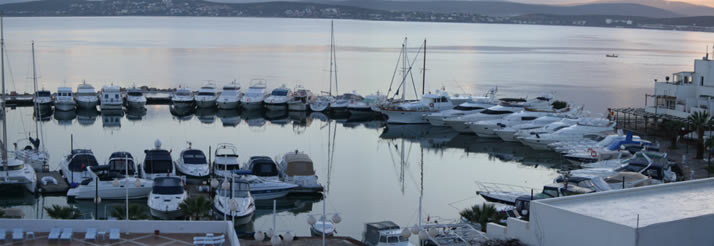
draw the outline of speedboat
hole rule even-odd
[[[55,107],[56,110],[61,111],[72,111],[76,109],[76,103],[74,100],[74,98],[72,90],[70,87],[59,87],[54,101]]]
[[[353,91],[352,93],[346,93],[342,95],[340,95],[336,97],[334,102],[330,103],[329,108],[333,113],[344,113],[348,112],[348,108],[349,104],[357,101],[361,101],[365,99],[360,95]]]
[[[590,163],[603,160],[618,159],[629,157],[632,153],[626,149],[632,146],[643,148],[652,145],[650,141],[640,139],[638,136],[633,136],[630,131],[625,137],[619,134],[615,135],[610,135],[606,137],[601,141],[590,147],[575,150],[563,153],[564,157],[573,164]]]
[[[351,116],[368,116],[379,112],[374,111],[373,109],[385,103],[387,100],[387,96],[378,92],[376,94],[372,94],[365,97],[361,100],[357,100],[353,101],[348,104],[348,110]]]
[[[143,164],[140,169],[141,173],[141,177],[148,179],[153,179],[157,177],[175,176],[175,171],[173,167],[173,163],[172,158],[170,152],[161,148],[161,142],[157,139],[154,144],[155,149],[148,149],[144,151],[145,155],[144,159]]]
[[[52,99],[51,92],[47,90],[39,90],[37,91],[36,91],[33,97],[33,103],[36,110],[40,110],[43,112],[49,111],[51,109],[52,103]]]
[[[428,123],[424,116],[429,114],[451,109],[455,106],[448,100],[449,94],[445,91],[440,91],[438,90],[434,93],[428,93],[422,96],[421,100],[414,102],[407,102],[390,104],[380,107],[380,111],[387,116],[387,123],[408,124],[419,124]]]
[[[316,223],[311,225],[310,230],[312,236],[319,237],[323,235],[323,234],[328,237],[334,236],[336,229],[335,231],[335,226],[333,222],[324,217],[321,217],[320,219],[316,221]]]
[[[67,195],[68,199],[94,199],[98,197],[105,200],[134,199],[139,199],[148,197],[154,183],[150,180],[133,177],[126,177],[124,174],[110,170],[109,166],[94,166],[92,167],[86,167],[86,172],[91,175],[85,179],[76,187],[72,188],[67,191]]]
[[[264,100],[266,96],[266,90],[267,82],[262,79],[253,79],[250,86],[246,91],[245,94],[240,98],[241,106],[244,109],[249,110],[261,108]]]
[[[622,158],[606,160],[589,163],[580,163],[580,168],[617,168],[633,160],[640,159],[645,159],[644,155],[648,155],[648,158],[655,160],[666,160],[668,154],[664,152],[651,151],[647,150],[644,150],[637,152],[632,156],[628,158]]]
[[[138,176],[138,173],[135,160],[132,155],[128,152],[123,151],[119,151],[111,154],[107,163],[110,171],[120,173],[130,177],[134,177]]]
[[[554,122],[562,121],[563,119],[567,119],[560,116],[553,116],[547,115],[545,116],[541,116],[531,121],[527,121],[527,123],[518,124],[514,124],[509,126],[505,126],[501,128],[495,129],[494,132],[498,137],[504,141],[509,142],[517,142],[516,135],[519,131],[526,131],[535,129],[542,128]]]
[[[594,190],[578,186],[575,182],[570,182],[567,184],[556,182],[556,183],[545,185],[540,193],[533,194],[529,191],[529,188],[509,185],[505,184],[504,185],[498,184],[487,184],[481,185],[483,189],[475,192],[489,202],[499,203],[512,206],[516,204],[517,199],[522,196],[529,196],[532,194],[533,199],[540,199],[560,197],[583,194],[595,192]],[[511,189],[498,189],[499,187],[509,188]]]
[[[237,149],[233,144],[225,143],[221,143],[216,147],[214,155],[215,159],[213,165],[215,175],[222,178],[226,178],[231,177],[232,171],[240,169],[240,163],[238,158]]]
[[[153,184],[147,200],[147,204],[150,209],[150,212],[153,217],[164,219],[172,219],[181,216],[179,205],[185,201],[188,196],[184,186],[185,186],[184,181],[179,177],[157,177],[153,180]]]
[[[588,168],[569,171],[560,177],[556,178],[555,182],[562,182],[569,181],[577,182],[580,180],[591,179],[596,177],[607,178],[621,172],[633,172],[642,174],[664,182],[673,182],[677,180],[677,175],[672,171],[671,164],[666,158],[653,158],[646,154],[631,159],[617,168]]]
[[[24,164],[32,167],[36,170],[43,170],[49,167],[49,153],[45,150],[40,149],[40,138],[34,138],[30,137],[26,140],[29,142],[24,148],[15,150],[16,158],[24,162]],[[15,145],[17,149],[17,142]]]
[[[198,93],[195,97],[195,99],[196,103],[199,108],[212,108],[216,106],[218,96],[217,91],[215,85],[209,83],[203,86],[199,89]]]
[[[75,95],[75,99],[77,103],[78,107],[88,109],[96,109],[98,102],[97,92],[93,86],[84,82],[78,86]]]
[[[266,98],[263,101],[264,106],[269,110],[276,110],[281,111],[287,109],[287,103],[292,99],[291,90],[284,85],[280,87],[272,90],[271,95]]]
[[[486,109],[497,105],[496,94],[498,88],[493,88],[483,97],[475,97],[469,96],[467,101],[457,95],[452,96],[448,99],[456,106],[452,109],[446,110],[425,115],[424,117],[432,126],[445,126],[444,119],[456,117],[480,112]]]
[[[226,179],[219,187],[220,187],[216,192],[213,205],[216,211],[220,214],[230,218],[234,221],[235,224],[244,224],[251,221],[256,208],[254,199],[250,191],[250,185],[241,179],[231,180]]]
[[[109,110],[122,110],[123,104],[123,98],[121,94],[120,87],[118,86],[111,85],[107,86],[104,86],[100,97],[100,108],[102,111]]]
[[[242,87],[235,80],[230,83],[225,85],[222,90],[216,101],[218,109],[235,109],[239,107],[241,95],[240,91]]]
[[[11,187],[21,186],[25,189],[31,193],[35,193],[35,188],[37,185],[37,179],[36,174],[34,168],[30,166],[25,164],[22,160],[8,156],[6,161],[0,161],[0,171],[3,171],[0,174],[0,187],[5,188],[7,192],[13,188]]]
[[[252,156],[249,160],[245,169],[252,172],[253,175],[257,176],[269,181],[280,181],[278,165],[268,156]]]
[[[505,128],[515,125],[525,124],[533,122],[541,116],[550,116],[547,121],[553,122],[565,116],[564,113],[557,110],[549,111],[533,111],[526,108],[525,110],[512,114],[506,116],[501,119],[486,120],[475,122],[468,124],[472,131],[480,137],[489,138],[498,138],[496,131]]]
[[[588,134],[595,134],[609,132],[613,132],[616,123],[607,119],[601,118],[581,118],[577,124],[564,128],[552,133],[542,134],[537,134],[519,139],[522,143],[536,150],[550,150],[548,144],[564,141],[569,141],[581,139]]]
[[[307,111],[309,104],[312,100],[313,95],[311,91],[301,86],[297,86],[294,91],[292,99],[287,102],[289,111]]]
[[[269,180],[264,178],[253,175],[252,171],[244,170],[235,170],[231,173],[233,174],[232,178],[236,180],[241,180],[249,184],[250,188],[250,192],[256,200],[269,200],[279,198],[287,195],[289,192],[298,187],[298,185],[286,183],[285,182]]]
[[[179,88],[175,91],[174,95],[171,98],[173,106],[179,108],[193,108],[195,105],[195,100],[193,91],[189,88]]]
[[[365,223],[365,230],[363,233],[363,243],[370,246],[415,246],[409,242],[409,238],[402,236],[402,230],[409,230],[407,229],[401,229],[398,225],[391,221],[383,221],[379,222]]]
[[[318,177],[315,173],[313,162],[309,156],[302,152],[298,152],[297,150],[294,152],[288,152],[281,157],[279,164],[281,181],[298,185],[298,187],[292,192],[304,192],[309,193],[316,192],[320,192],[324,190],[323,186],[318,181]]]
[[[181,152],[178,159],[176,161],[176,168],[179,173],[184,174],[190,177],[199,178],[203,178],[207,177],[210,173],[210,169],[204,152],[198,149],[192,149],[191,142],[189,142],[189,147]]]
[[[462,115],[443,119],[445,125],[452,128],[458,132],[465,133],[473,133],[467,123],[485,120],[500,119],[511,114],[522,111],[524,107],[525,99],[516,99],[506,98],[504,99],[499,99],[500,101],[499,105],[494,106],[476,113]]]
[[[88,149],[73,149],[70,154],[65,157],[60,163],[60,169],[61,173],[65,178],[70,185],[71,188],[84,180],[84,179],[93,177],[90,171],[88,171],[87,167],[95,167],[99,165],[92,151]]]
[[[520,141],[521,138],[523,138],[538,134],[543,134],[552,133],[556,131],[573,125],[577,123],[579,119],[564,118],[559,121],[549,123],[541,127],[534,128],[530,129],[526,128],[522,128],[517,131],[513,134],[514,141]],[[527,124],[537,124],[536,121]],[[508,129],[500,129],[504,131]],[[515,128],[515,126],[511,128]]]
[[[310,102],[309,107],[311,111],[316,112],[322,112],[327,110],[331,104],[335,102],[335,98],[331,96],[325,95],[318,97],[312,101]]]
[[[134,88],[132,88],[127,90],[126,100],[127,106],[128,108],[137,109],[141,109],[145,107],[147,100],[142,89]]]

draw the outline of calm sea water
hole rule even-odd
[[[537,188],[552,181],[564,161],[552,153],[532,151],[522,145],[482,139],[472,135],[459,135],[447,129],[424,126],[387,126],[381,121],[321,120],[302,114],[277,115],[251,112],[201,111],[188,117],[172,116],[168,106],[149,106],[145,114],[129,113],[123,116],[104,116],[95,112],[55,113],[40,124],[53,169],[69,151],[70,135],[74,135],[74,147],[92,148],[100,161],[106,160],[112,151],[126,150],[143,160],[143,150],[151,147],[157,138],[176,153],[191,143],[207,152],[209,147],[226,142],[237,145],[243,161],[253,155],[277,156],[298,149],[309,154],[315,162],[320,181],[329,187],[327,199],[283,199],[278,203],[277,230],[290,230],[301,235],[309,234],[306,218],[311,213],[320,213],[324,202],[328,213],[340,212],[344,221],[338,225],[338,234],[361,238],[364,222],[391,220],[403,226],[416,225],[420,197],[423,193],[423,216],[435,220],[456,219],[460,209],[484,201],[476,196],[476,181],[512,184]],[[426,85],[428,91],[443,87],[453,92],[480,94],[497,85],[502,96],[533,96],[554,92],[556,96],[600,113],[608,107],[643,106],[645,92],[652,90],[652,81],[677,71],[691,69],[692,60],[703,55],[714,34],[643,30],[538,26],[384,22],[337,20],[335,24],[340,91],[354,90],[366,94],[388,88],[401,43],[406,35],[415,49],[425,37],[428,41]],[[97,87],[108,84],[166,87],[188,86],[196,89],[210,79],[220,84],[236,79],[245,86],[251,78],[266,78],[271,86],[302,84],[314,91],[327,90],[329,49],[329,20],[248,18],[74,18],[7,18],[5,34],[9,60],[8,89],[18,91],[32,91],[30,41],[35,40],[41,87],[54,90],[59,86],[75,86],[85,80]],[[0,198],[0,206],[24,208],[27,218],[48,218],[41,208],[55,204],[66,204],[66,197],[36,197],[22,195]],[[8,112],[9,140],[13,142],[35,133],[31,108],[20,108]],[[240,230],[266,230],[272,226],[271,202],[260,202],[256,220]],[[94,205],[90,202],[75,203],[88,218],[94,215]],[[100,217],[108,209],[123,202],[104,202],[100,208]],[[606,53],[617,53],[621,58],[605,58]],[[328,162],[329,151],[334,151],[333,162]]]

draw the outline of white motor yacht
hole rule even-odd
[[[342,95],[340,95],[336,97],[334,102],[330,103],[329,108],[329,110],[333,112],[334,113],[344,113],[348,112],[348,108],[349,104],[357,101],[361,101],[365,99],[360,95],[353,91],[352,93],[346,93]]]
[[[195,100],[193,91],[189,88],[178,88],[175,92],[171,99],[172,101],[173,106],[179,108],[193,108],[195,105]]]
[[[577,182],[580,180],[592,179],[597,177],[604,178],[611,177],[621,172],[633,172],[642,174],[664,182],[673,182],[677,180],[677,175],[672,171],[671,164],[666,158],[658,158],[662,156],[655,156],[651,157],[646,154],[635,157],[629,160],[620,166],[613,168],[588,168],[569,171],[566,174],[568,182]],[[566,177],[561,176],[555,179],[555,182],[565,182]]]
[[[75,94],[75,99],[79,108],[92,109],[96,109],[98,102],[97,92],[93,86],[84,82],[82,84],[78,85],[77,90]]]
[[[139,109],[144,108],[147,102],[147,100],[142,89],[136,88],[132,88],[127,90],[126,101],[127,107],[131,109]]]
[[[39,90],[37,91],[36,91],[33,97],[33,102],[35,109],[40,110],[43,112],[49,111],[51,109],[52,105],[52,96],[50,91],[46,90]]]
[[[368,116],[379,112],[372,110],[387,102],[387,96],[378,92],[375,94],[371,94],[367,96],[362,100],[357,100],[353,101],[348,104],[348,110],[352,116],[362,116],[360,115]]]
[[[244,169],[250,171],[254,175],[262,178],[269,181],[280,181],[279,169],[277,165],[273,160],[273,159],[267,156],[253,156],[249,158],[249,159]]]
[[[588,134],[593,134],[609,132],[613,132],[616,123],[603,118],[581,118],[577,124],[561,129],[552,133],[542,134],[537,134],[519,139],[522,143],[536,150],[550,150],[548,144],[564,141],[571,141],[581,139]]]
[[[195,178],[203,178],[207,177],[210,173],[210,169],[204,152],[198,149],[193,149],[189,141],[189,147],[181,152],[176,162],[176,168],[179,173]]]
[[[103,87],[102,92],[100,98],[100,108],[102,111],[109,110],[122,110],[123,104],[123,98],[121,94],[120,87],[112,85],[108,85]]]
[[[67,195],[68,199],[95,199],[97,196],[105,200],[114,200],[133,199],[139,199],[148,197],[154,183],[150,180],[133,177],[127,177],[122,173],[111,171],[109,166],[95,166],[93,167],[86,167],[86,172],[91,175],[84,180],[76,187],[72,188],[67,191]]]
[[[370,246],[415,246],[409,242],[409,238],[402,236],[402,230],[408,230],[407,228],[403,229],[398,226],[398,225],[391,221],[380,221],[382,222],[365,223],[365,230],[363,233],[363,243]]]
[[[313,100],[313,96],[311,91],[301,86],[297,86],[293,93],[292,99],[288,101],[288,111],[308,111],[309,103]]]
[[[267,82],[262,79],[253,79],[250,86],[240,100],[242,108],[249,110],[261,108],[265,99],[266,95],[266,90]]]
[[[531,123],[542,116],[564,117],[565,110],[561,111],[555,109],[546,111],[544,110],[531,110],[526,107],[523,111],[508,115],[500,119],[496,119],[479,121],[468,124],[472,131],[480,137],[489,138],[496,138],[500,137],[496,133],[497,130],[515,125]]]
[[[504,141],[509,142],[517,142],[516,135],[519,131],[523,131],[536,129],[544,127],[549,124],[563,120],[564,118],[557,116],[551,116],[547,115],[545,116],[541,116],[533,120],[526,123],[518,124],[507,126],[494,130],[494,132],[498,137]]]
[[[181,216],[179,205],[185,201],[188,196],[185,187],[185,182],[179,177],[158,177],[153,180],[153,185],[147,200],[147,204],[150,209],[150,212],[153,217],[164,219],[172,219]]]
[[[239,156],[237,153],[237,149],[234,145],[226,143],[221,143],[216,147],[214,155],[215,159],[213,165],[215,175],[221,178],[231,177],[234,170],[239,170],[240,168]]]
[[[485,120],[500,119],[511,114],[522,111],[524,107],[525,99],[509,99],[500,99],[501,102],[497,105],[486,109],[479,112],[465,115],[446,118],[443,119],[444,125],[448,126],[461,133],[473,133],[467,123]]]
[[[621,158],[615,159],[605,160],[589,163],[580,163],[579,167],[584,168],[611,168],[609,169],[617,168],[624,165],[633,160],[640,159],[644,159],[644,155],[647,155],[649,159],[658,160],[667,160],[668,153],[652,151],[645,150],[634,153],[635,154],[627,158]]]
[[[12,189],[11,187],[17,186],[21,186],[25,189],[31,193],[34,193],[37,185],[37,179],[36,174],[34,168],[30,166],[25,164],[22,160],[8,156],[6,160],[0,161],[0,169],[3,173],[0,173],[0,187],[4,187],[6,189]]]
[[[633,136],[631,132],[624,136],[619,134],[606,136],[603,140],[592,146],[581,149],[573,149],[563,154],[564,158],[574,164],[589,163],[605,160],[626,158],[631,156],[633,154],[627,149],[632,149],[632,147],[637,147],[641,149],[651,145],[651,142],[646,140],[641,139],[637,136]]]
[[[175,176],[175,170],[173,167],[173,163],[172,158],[170,152],[161,148],[161,142],[157,139],[154,144],[155,149],[148,149],[144,151],[145,157],[143,163],[140,168],[141,176],[146,179],[153,179],[157,177]]]
[[[474,114],[482,111],[486,109],[497,105],[495,102],[481,101],[474,102],[467,102],[460,104],[452,109],[431,113],[423,117],[432,125],[435,126],[446,126],[444,120],[448,118],[453,118],[470,114]]]
[[[387,116],[387,123],[408,124],[417,124],[428,123],[424,116],[429,114],[451,109],[455,106],[448,100],[449,94],[445,91],[441,91],[437,90],[436,93],[430,93],[423,95],[421,100],[414,102],[410,102],[390,104],[381,107],[379,111]]]
[[[266,98],[263,101],[264,106],[269,110],[273,110],[282,111],[287,109],[287,104],[292,98],[292,94],[291,90],[284,85],[280,87],[272,90],[271,94]]]
[[[238,108],[240,104],[241,94],[240,89],[241,91],[241,86],[235,80],[230,83],[225,85],[222,90],[216,101],[218,109],[234,109]]]
[[[276,180],[271,180],[260,177],[253,175],[252,171],[246,170],[235,170],[232,172],[234,180],[241,180],[249,184],[251,193],[255,200],[270,200],[278,198],[285,196],[294,189],[298,187],[298,185],[292,184],[287,183]]]
[[[321,192],[325,189],[323,187],[319,182],[311,159],[306,153],[296,151],[287,153],[282,156],[279,163],[281,181],[298,185],[298,187],[292,192],[303,193]]]
[[[59,87],[56,94],[54,102],[55,106],[55,109],[59,111],[72,111],[76,109],[76,102],[75,102],[73,93],[72,88],[68,87]]]
[[[251,221],[255,211],[255,201],[250,191],[250,185],[246,182],[239,179],[231,181],[230,179],[226,179],[222,183],[216,193],[213,204],[216,211],[220,214],[234,221],[235,224],[244,224]]]
[[[64,177],[71,187],[75,186],[87,178],[91,178],[92,176],[91,172],[87,170],[87,167],[95,167],[99,165],[92,151],[88,149],[73,149],[70,154],[65,157],[60,163],[60,172]]]
[[[331,104],[335,102],[335,98],[331,96],[325,95],[318,97],[314,100],[310,102],[309,107],[311,111],[316,112],[322,112],[327,110]]]
[[[515,141],[520,141],[520,139],[538,134],[543,134],[552,133],[556,131],[576,124],[579,119],[575,118],[574,119],[568,118],[564,118],[559,121],[549,123],[544,126],[536,128],[530,129],[521,129],[515,132],[514,135]],[[529,124],[535,124],[535,120],[534,122],[528,123]]]
[[[214,84],[209,83],[203,86],[199,89],[198,93],[195,97],[195,101],[198,107],[201,108],[212,108],[216,106],[218,95],[216,87]]]

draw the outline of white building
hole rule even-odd
[[[487,228],[488,238],[515,238],[528,245],[622,245],[627,246],[686,245],[690,246],[703,245],[711,245],[714,241],[714,233],[710,233],[714,223],[714,178],[705,179],[636,188],[541,200],[535,200],[530,203],[530,221],[509,218],[506,227],[491,223]]]
[[[655,80],[655,94],[647,97],[654,97],[654,102],[646,99],[646,112],[674,116],[674,117],[687,118],[691,113],[703,110],[708,111],[710,115],[714,115],[714,60],[709,60],[708,55],[700,59],[695,60],[693,72],[682,72],[674,73],[671,78],[666,78],[664,82]]]

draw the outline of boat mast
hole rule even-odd
[[[331,46],[331,50],[334,67],[334,74],[335,88],[335,92],[338,96],[339,95],[338,84],[337,68],[336,55],[336,51],[334,33],[333,20],[331,23],[331,41],[332,45]]]
[[[403,76],[401,85],[402,93],[402,94],[401,98],[403,102],[405,100],[406,90],[407,69],[407,62],[408,64],[407,57],[407,53],[406,55],[407,50],[406,45],[407,47],[407,37],[405,37],[404,42],[402,48],[402,53],[403,57],[402,62],[402,72]]]
[[[4,44],[4,26],[2,17],[0,17],[0,61],[1,71],[2,95],[2,115],[3,121],[2,126],[3,130],[2,155],[2,160],[4,164],[4,168],[6,172],[6,179],[8,175],[8,158],[7,139],[6,106],[7,101],[6,98],[5,77],[4,68],[4,57],[5,53]]]
[[[333,72],[334,52],[333,54],[334,48],[333,50],[334,44],[334,38],[333,34],[334,30],[333,24],[334,26],[334,21],[331,21],[331,31],[330,50],[330,57],[329,80],[329,95],[332,96],[332,88]]]
[[[423,74],[422,83],[422,95],[424,95],[425,91],[425,82],[426,64],[426,39],[424,39],[423,59],[423,67],[422,76]]]
[[[33,77],[33,87],[35,92],[35,96],[37,96],[38,87],[37,82],[37,78],[36,67],[34,41],[32,41],[32,55]],[[41,113],[39,101],[34,103],[37,118],[35,121],[36,138],[39,140],[40,136],[39,131],[39,122],[41,119]],[[41,141],[42,145],[43,147],[44,145],[44,141]]]

